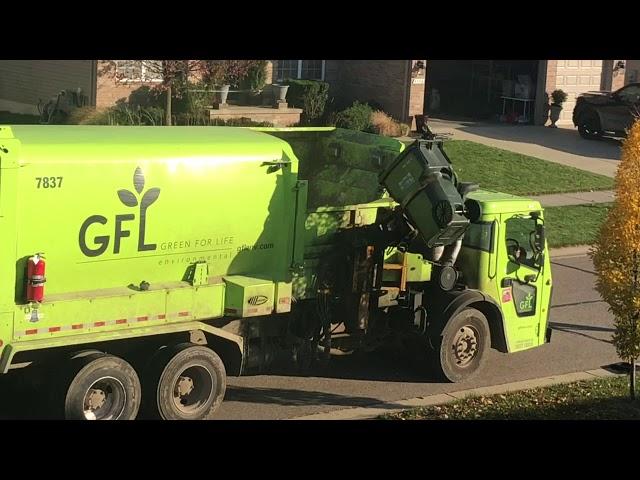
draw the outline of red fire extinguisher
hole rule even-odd
[[[27,301],[42,302],[44,296],[45,270],[46,264],[42,253],[38,253],[28,259],[27,268],[27,284],[26,293]]]

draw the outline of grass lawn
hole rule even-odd
[[[471,397],[443,405],[410,410],[396,414],[385,415],[379,418],[395,420],[470,420],[478,419],[487,420],[619,420],[640,419],[640,400],[631,401],[629,397],[628,376],[621,376],[538,388],[498,395]]]
[[[544,209],[545,221],[545,232],[549,247],[556,247],[591,244],[595,239],[600,227],[612,203],[604,203],[602,204],[594,204],[554,207],[548,207]]]
[[[35,115],[10,113],[6,111],[0,111],[0,124],[39,124],[39,116]]]
[[[479,183],[481,188],[519,195],[536,195],[554,193],[613,189],[613,179],[604,176],[543,160],[537,158],[500,149],[465,140],[450,140],[444,142],[444,148],[461,180]]]

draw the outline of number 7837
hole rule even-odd
[[[63,177],[36,177],[37,188],[61,188],[63,179]]]

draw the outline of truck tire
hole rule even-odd
[[[226,373],[224,365],[219,356],[210,348],[189,343],[184,343],[161,349],[153,360],[144,381],[145,416],[167,420],[201,420],[210,418],[219,407],[224,397],[226,389]]]
[[[602,137],[602,132],[600,120],[596,112],[589,110],[580,115],[577,126],[580,136],[586,139],[598,139]]]
[[[131,365],[121,358],[98,352],[87,352],[71,359],[69,374],[64,385],[66,389],[64,400],[64,415],[65,419],[82,420],[132,420],[136,418],[141,402],[141,385],[137,374]]]
[[[486,361],[486,353],[490,347],[490,333],[487,320],[484,314],[473,308],[466,308],[453,316],[444,326],[439,335],[434,335],[431,341],[430,362],[438,377],[453,383],[469,380],[480,371]]]

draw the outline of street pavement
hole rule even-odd
[[[486,369],[473,381],[456,384],[441,383],[424,377],[413,364],[391,353],[374,353],[334,358],[322,376],[306,377],[289,374],[269,374],[229,378],[225,400],[214,418],[251,420],[268,419],[287,419],[320,413],[333,412],[352,407],[365,407],[373,405],[393,408],[408,405],[396,402],[408,399],[446,393],[451,394],[472,388],[490,386],[595,369],[619,362],[611,342],[613,329],[612,318],[594,288],[595,277],[592,265],[581,246],[555,250],[552,260],[554,286],[550,322],[553,332],[551,343],[527,351],[511,354],[503,354],[490,350]],[[0,378],[0,419],[25,418],[39,418],[37,400],[34,396],[35,406],[28,406],[27,397],[13,394],[6,381],[11,379]]]
[[[552,258],[554,289],[550,321],[553,331],[551,343],[538,348],[512,354],[502,354],[491,350],[484,372],[472,381],[461,384],[439,383],[424,377],[410,364],[394,355],[373,353],[357,356],[335,358],[322,376],[306,377],[291,375],[264,375],[230,378],[225,399],[215,419],[284,419],[354,407],[385,404],[391,407],[398,406],[395,402],[415,397],[454,392],[464,389],[501,384],[599,368],[619,361],[611,342],[614,321],[594,288],[595,275],[590,260],[584,255]]]

